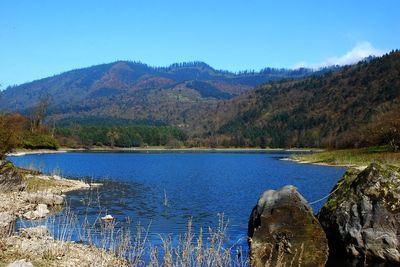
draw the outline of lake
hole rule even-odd
[[[240,240],[239,244],[245,245],[248,219],[251,211],[263,191],[269,189],[277,189],[288,184],[295,185],[303,196],[310,202],[320,199],[327,195],[344,172],[346,168],[300,164],[279,159],[289,156],[289,152],[214,152],[210,151],[184,152],[161,152],[142,151],[134,152],[76,152],[52,154],[40,154],[9,157],[17,166],[35,168],[49,174],[58,173],[66,177],[90,179],[94,182],[100,182],[104,185],[92,191],[79,191],[68,194],[68,201],[73,212],[81,219],[86,216],[90,219],[95,219],[101,214],[110,214],[116,218],[117,222],[123,222],[129,217],[133,228],[139,222],[144,226],[150,225],[149,238],[155,244],[160,242],[158,234],[171,234],[175,236],[186,232],[188,219],[192,217],[193,227],[196,233],[200,227],[204,229],[218,225],[218,214],[224,214],[225,219],[229,220],[227,233],[232,244]],[[315,213],[323,206],[323,201],[312,205]]]

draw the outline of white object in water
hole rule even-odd
[[[109,215],[107,215],[103,217],[101,217],[101,219],[107,221],[114,220],[114,217],[113,216],[108,214]]]

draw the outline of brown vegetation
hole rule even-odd
[[[16,148],[41,149],[39,148],[50,149],[55,149],[59,146],[53,137],[50,130],[47,126],[41,124],[41,120],[36,117],[32,119],[29,119],[17,113],[11,113],[9,114],[0,114],[0,159],[4,158],[6,154]]]
[[[28,120],[24,117],[18,114],[8,114],[4,115],[0,115],[0,159],[4,158],[5,154],[10,151],[16,147],[20,146],[22,142],[22,133],[27,130],[26,127],[28,124]]]
[[[399,151],[400,145],[400,109],[389,113],[382,116],[380,120],[372,124],[367,127],[368,131],[366,131],[367,135],[365,137],[368,141],[369,145],[387,145],[390,151],[395,152]]]
[[[235,146],[305,147],[319,147],[338,148],[359,147],[379,143],[386,143],[396,149],[396,144],[399,137],[398,124],[400,100],[400,51],[395,51],[382,57],[345,67],[337,71],[327,73],[323,75],[294,80],[288,80],[273,82],[259,86],[253,91],[246,92],[237,98],[219,105],[217,109],[210,112],[194,129],[211,139],[216,135],[222,138],[219,142],[225,142]],[[370,132],[373,128],[376,140],[371,139]]]

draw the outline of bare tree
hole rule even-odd
[[[400,118],[395,114],[399,114],[399,111],[394,111],[391,113],[389,113],[382,117],[381,117],[380,121],[373,124],[369,126],[368,137],[369,141],[371,145],[387,145],[389,149],[393,152],[398,152],[400,148]]]
[[[30,129],[31,133],[34,133],[41,129],[40,128],[45,118],[46,114],[49,104],[49,97],[44,97],[39,100],[39,101],[37,105],[32,109],[30,116]]]
[[[113,148],[115,144],[115,141],[119,139],[119,135],[117,131],[114,129],[113,129],[108,132],[107,133],[107,138],[109,139],[110,145]]]

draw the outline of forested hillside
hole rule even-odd
[[[168,67],[153,67],[137,62],[120,61],[112,63],[94,66],[67,72],[55,76],[8,88],[0,94],[0,111],[17,111],[26,114],[41,101],[45,100],[48,104],[48,121],[55,121],[62,125],[84,122],[94,124],[99,121],[122,119],[131,124],[165,124],[184,125],[199,112],[206,111],[216,106],[219,102],[235,97],[261,83],[268,81],[292,77],[302,77],[314,73],[309,69],[302,69],[292,70],[267,68],[259,72],[247,71],[236,73],[214,69],[205,63],[197,62],[174,64]]]
[[[57,129],[55,134],[61,145],[78,146],[106,145],[110,146],[177,145],[195,146],[280,147],[355,147],[386,144],[396,148],[400,142],[400,51],[395,51],[380,58],[368,59],[354,65],[315,72],[305,69],[291,71],[282,69],[266,69],[260,72],[234,73],[216,70],[204,63],[198,62],[172,65],[165,68],[155,68],[136,62],[118,62],[77,70],[8,89],[1,93],[0,108],[6,111],[20,111],[29,115],[42,102],[46,104],[46,121],[52,129]],[[252,89],[257,83],[269,81]]]
[[[388,144],[395,139],[399,140],[400,124],[400,51],[395,51],[380,58],[361,62],[355,65],[347,66],[340,70],[326,73],[320,76],[271,82],[258,86],[255,90],[247,92],[235,99],[223,103],[215,110],[204,116],[203,122],[193,129],[204,134],[199,136],[207,137],[207,142],[214,145],[289,147],[347,147],[383,144]]]

